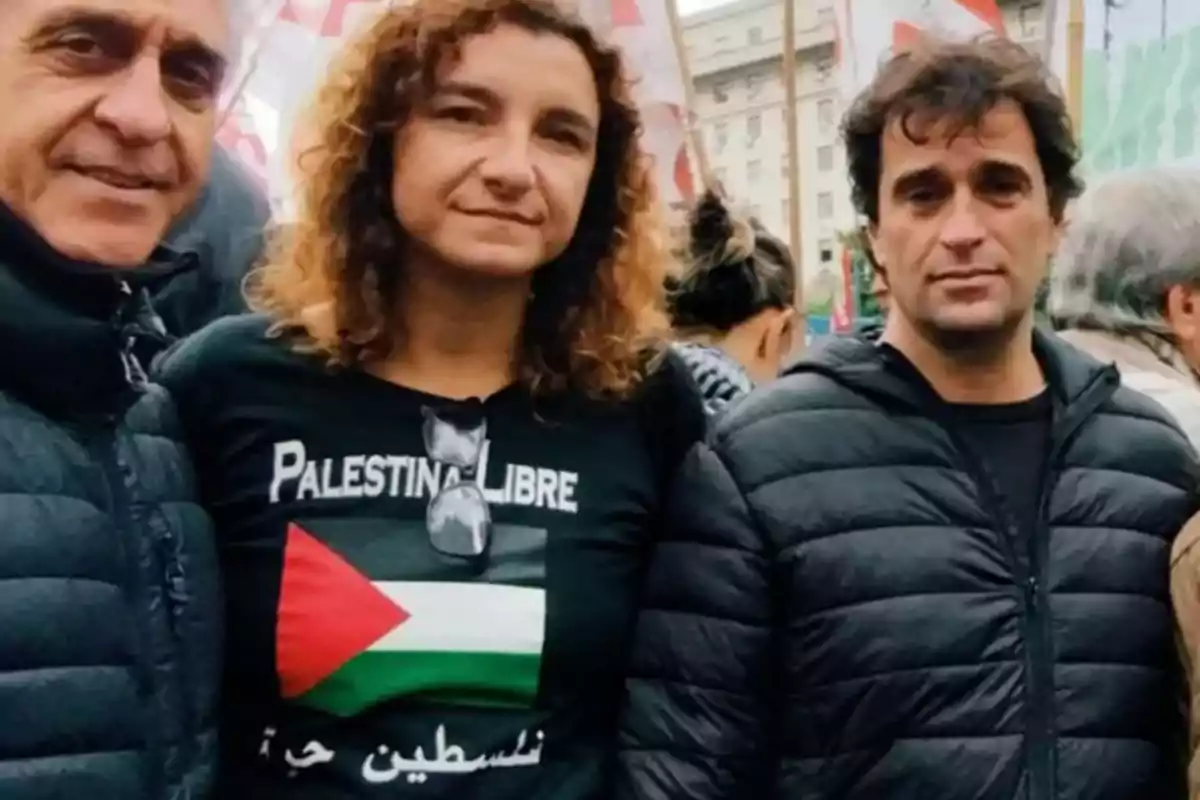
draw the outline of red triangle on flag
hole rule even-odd
[[[643,22],[638,0],[612,0],[611,9],[612,26],[617,27],[626,27],[641,26]]]
[[[283,698],[295,698],[309,691],[411,616],[376,588],[369,579],[299,525],[292,523],[288,526],[277,618],[276,641],[276,662]]]

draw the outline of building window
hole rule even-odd
[[[828,99],[818,101],[817,110],[819,131],[824,134],[830,132],[834,123],[833,101]]]
[[[747,163],[747,180],[752,183],[760,181],[762,177],[762,164],[761,160],[753,160]]]
[[[762,28],[755,26],[748,29],[748,43],[752,45],[759,44],[762,42]]]
[[[716,104],[723,104],[729,100],[729,96],[728,87],[723,83],[714,85],[713,90],[713,99]]]
[[[751,143],[762,137],[762,119],[760,114],[755,113],[750,115],[747,119],[747,136]]]
[[[726,123],[717,123],[714,127],[714,137],[713,147],[714,151],[718,153],[723,152],[727,144],[728,138],[728,132]]]
[[[823,172],[830,172],[833,168],[833,147],[830,145],[823,145],[818,148],[817,153],[817,163],[818,171]]]
[[[1025,39],[1033,38],[1037,36],[1039,32],[1037,24],[1041,15],[1038,13],[1041,6],[1040,2],[1023,2],[1018,9],[1018,28],[1020,32],[1020,38]],[[1046,13],[1042,10],[1042,14]]]
[[[818,193],[817,204],[817,210],[818,218],[822,220],[827,220],[833,217],[833,198],[831,193],[827,192]]]
[[[764,76],[758,75],[750,75],[745,78],[745,87],[748,99],[752,100],[756,98],[760,95],[765,84]]]
[[[831,239],[822,239],[819,243],[819,259],[821,264],[830,264],[833,260],[833,254],[834,244]]]
[[[833,67],[833,61],[830,59],[821,59],[815,64],[816,79],[819,84],[825,84],[832,77]]]

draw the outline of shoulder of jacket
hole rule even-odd
[[[1193,511],[1200,507],[1200,460],[1195,442],[1178,420],[1160,401],[1122,384],[1099,413],[1095,422],[1084,435],[1094,447],[1104,450],[1109,458],[1118,457],[1125,469],[1169,483],[1187,494]]]
[[[678,352],[669,347],[665,349],[635,396],[635,404],[645,424],[651,433],[655,448],[664,450],[668,463],[674,463],[689,446],[703,439],[707,426],[707,419],[700,392],[687,364]]]
[[[1192,442],[1192,437],[1186,432],[1189,428],[1195,430],[1200,423],[1200,391],[1184,387],[1178,387],[1171,391],[1151,391],[1123,380],[1109,401],[1105,410],[1112,415],[1160,423],[1164,438],[1177,438],[1183,447]]]
[[[265,317],[257,314],[242,314],[218,319],[191,335],[177,342],[156,359],[153,372],[155,380],[174,390],[186,390],[190,384],[210,382],[239,369],[252,367],[275,354],[281,353],[285,345],[269,338],[270,321]]]
[[[779,434],[777,424],[785,424],[784,418],[807,412],[825,412],[842,408],[861,407],[863,401],[857,393],[823,373],[811,371],[788,374],[773,382],[754,389],[743,397],[718,419],[713,431],[713,441],[720,441],[744,435],[774,437]]]

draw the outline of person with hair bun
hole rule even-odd
[[[686,451],[705,434],[706,418],[685,366],[669,351],[661,274],[670,257],[648,160],[637,145],[640,121],[618,53],[551,0],[416,0],[387,9],[337,57],[311,111],[296,220],[250,283],[254,314],[213,323],[164,359],[161,379],[178,393],[205,503],[215,520],[228,612],[219,797],[270,800],[597,800],[608,797],[616,758],[617,718],[636,608],[669,484]]]
[[[775,378],[792,344],[795,280],[790,250],[754,220],[737,217],[716,192],[710,189],[703,194],[689,215],[686,269],[681,277],[667,277],[668,305],[677,340],[675,347],[692,372],[710,414],[715,413],[757,384]]]

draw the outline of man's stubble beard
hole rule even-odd
[[[989,327],[970,329],[941,327],[929,321],[921,321],[915,326],[918,332],[926,341],[950,360],[962,364],[992,364],[1005,357],[1019,337],[1032,310],[1020,312],[1012,312],[999,323]]]

